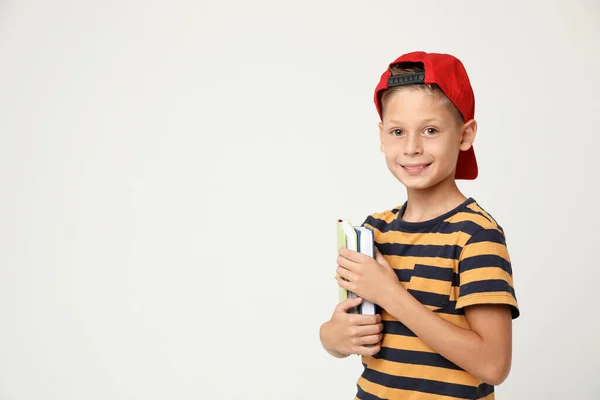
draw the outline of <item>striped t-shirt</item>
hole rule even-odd
[[[388,211],[370,215],[362,225],[373,228],[376,246],[394,269],[402,285],[419,301],[442,318],[460,327],[469,328],[464,312],[464,307],[477,304],[505,304],[510,306],[513,318],[518,318],[519,312],[513,284],[511,264],[503,230],[489,214],[480,207],[474,199],[470,198],[453,210],[432,220],[414,223],[401,220],[406,204]],[[363,400],[396,399],[427,400],[480,399],[494,400],[494,387],[484,383],[434,351],[404,325],[384,310],[379,309],[383,320],[383,338],[380,352],[373,357],[362,356],[364,370],[357,383],[357,398]]]

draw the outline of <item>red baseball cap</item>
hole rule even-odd
[[[393,61],[382,75],[380,81],[375,90],[374,100],[380,118],[382,118],[381,99],[381,93],[391,87],[418,84],[437,84],[446,96],[456,107],[462,115],[465,122],[474,118],[474,108],[475,104],[474,95],[467,73],[461,61],[452,55],[418,51],[405,54]],[[461,151],[458,158],[455,179],[474,180],[478,175],[478,168],[474,150],[472,145],[467,151]],[[424,73],[411,74],[396,76],[391,75],[391,66],[406,62],[413,62],[423,63]]]

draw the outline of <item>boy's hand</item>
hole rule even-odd
[[[334,355],[338,354],[342,356],[346,356],[352,354],[357,354],[371,356],[379,352],[383,326],[380,315],[371,315],[349,314],[348,310],[359,305],[363,300],[360,298],[348,298],[337,305],[331,319],[323,324],[321,328],[321,341],[325,349]]]
[[[337,278],[339,286],[354,293],[358,296],[377,304],[385,309],[385,300],[392,298],[391,294],[401,288],[398,278],[393,269],[376,247],[375,250],[375,259],[361,253],[342,247],[339,251],[339,255],[337,259],[338,266],[337,271],[338,276]]]

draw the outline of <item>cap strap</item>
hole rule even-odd
[[[398,86],[410,85],[415,84],[420,84],[424,83],[424,77],[425,79],[424,73],[420,72],[419,73],[403,74],[404,75],[390,76],[388,79],[388,88]]]

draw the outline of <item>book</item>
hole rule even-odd
[[[360,226],[353,226],[348,219],[339,219],[337,222],[337,240],[338,248],[343,247],[374,257],[374,241],[373,232],[371,228]],[[364,299],[358,307],[353,308],[348,312],[358,314],[375,315],[376,311],[374,304]],[[356,297],[356,294],[343,288],[339,287],[339,301],[341,302],[351,297]]]
[[[358,252],[369,256],[373,259],[375,255],[374,252],[374,234],[372,229],[367,227],[362,226],[354,227],[357,233],[358,245]],[[376,315],[376,310],[375,305],[371,302],[367,301],[363,299],[363,302],[359,305],[360,309],[358,313],[368,315]]]
[[[338,248],[345,247],[351,250],[358,251],[358,236],[356,231],[349,221],[341,219],[337,221],[337,242]],[[356,297],[356,294],[341,287],[338,287],[339,295],[339,303],[351,297]],[[355,314],[360,312],[360,304],[358,307],[354,307],[349,310],[349,313]]]

